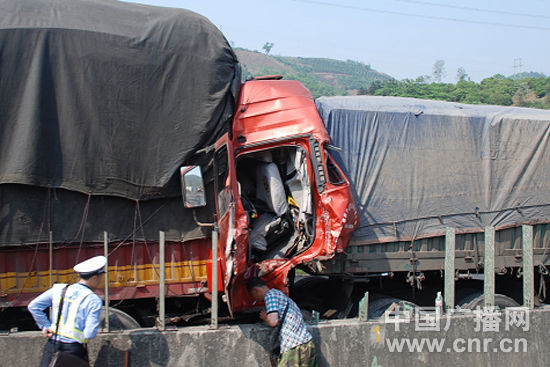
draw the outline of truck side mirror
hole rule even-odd
[[[181,181],[182,195],[184,204],[186,208],[191,208],[202,207],[206,205],[205,190],[201,170],[199,166],[184,166],[180,168]]]

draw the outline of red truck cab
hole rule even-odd
[[[342,252],[358,222],[357,210],[351,194],[349,182],[328,151],[329,136],[316,109],[313,97],[303,85],[296,81],[277,80],[280,78],[261,78],[246,81],[242,86],[231,134],[227,133],[215,143],[214,164],[214,182],[218,225],[219,229],[218,258],[222,274],[224,297],[232,313],[252,308],[252,300],[246,289],[246,278],[255,275],[260,276],[272,287],[288,292],[288,272],[300,264],[314,268],[320,265],[319,261],[331,258],[338,252]]]

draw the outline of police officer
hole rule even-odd
[[[78,264],[72,269],[79,274],[80,278],[78,282],[67,287],[67,284],[57,284],[37,297],[28,305],[28,309],[45,337],[49,339],[44,349],[40,367],[47,367],[54,352],[54,337],[56,350],[68,352],[88,361],[87,350],[85,346],[88,340],[93,338],[97,335],[102,307],[102,300],[93,291],[99,287],[102,282],[106,261],[105,256],[96,256]],[[61,296],[66,286],[59,327],[56,325]],[[45,312],[48,307],[52,307],[51,320]],[[59,331],[55,335],[57,326]]]

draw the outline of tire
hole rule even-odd
[[[333,312],[328,318],[335,319],[342,319],[347,317],[353,306],[351,295],[353,288],[353,283],[344,281],[337,278],[328,278],[324,276],[309,276],[296,281],[291,291],[291,297],[298,305],[302,310],[317,311],[323,316],[328,310]]]
[[[415,304],[404,300],[392,297],[386,296],[378,296],[373,299],[369,300],[368,311],[368,320],[374,319],[372,320],[383,318],[385,313],[392,304],[397,303],[401,309],[408,308],[418,308]]]
[[[300,277],[294,284],[290,292],[291,298],[297,303],[299,307],[311,310],[316,308],[319,312],[320,311],[321,304],[322,306],[326,297],[326,292],[328,281],[328,277],[318,276],[307,276],[305,277]]]
[[[457,304],[461,309],[466,309],[473,310],[477,308],[484,308],[484,294],[480,291],[476,291],[462,298]],[[512,298],[502,294],[495,294],[494,296],[495,300],[494,304],[496,308],[501,309],[508,307],[519,307],[520,305]]]
[[[139,323],[131,316],[124,312],[118,309],[114,308],[109,308],[109,327],[110,331],[129,330],[133,329],[137,329],[141,327]],[[105,309],[103,309],[100,316],[100,329],[105,329]]]

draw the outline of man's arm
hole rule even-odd
[[[85,321],[85,326],[83,332],[84,336],[87,340],[95,338],[97,334],[99,326],[100,320],[100,316],[102,308],[102,300],[98,297],[90,297],[90,303],[86,307],[87,313]]]
[[[40,329],[44,332],[45,328],[48,331],[52,324],[48,316],[45,312],[45,310],[52,305],[53,290],[49,289],[31,301],[27,308],[33,317],[36,323]]]
[[[273,311],[267,314],[265,309],[263,309],[260,313],[260,318],[266,322],[270,327],[274,327],[278,324],[279,320],[278,312],[277,311]]]

